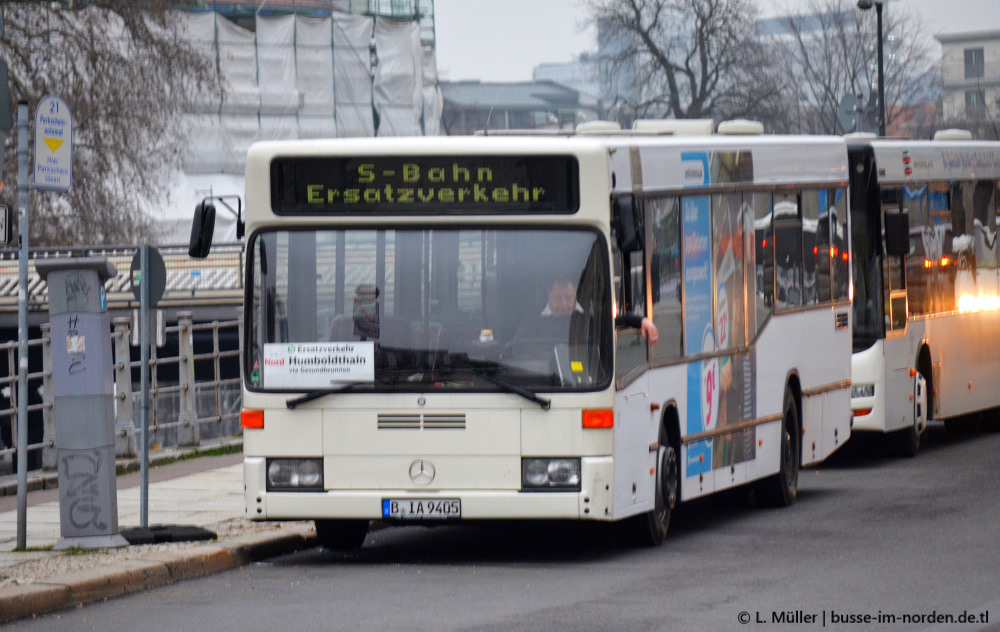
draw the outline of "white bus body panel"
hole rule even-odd
[[[700,396],[677,386],[687,384],[687,364],[658,368],[649,372],[650,391],[655,394],[653,399],[664,407],[673,404],[678,412],[683,446],[680,453],[682,501],[691,499],[760,479],[778,473],[785,389],[791,374],[797,375],[803,391],[801,421],[803,424],[801,465],[807,466],[821,462],[847,441],[851,431],[849,375],[850,327],[836,328],[836,314],[849,315],[849,305],[838,305],[827,309],[804,310],[772,317],[752,351],[756,354],[756,418],[761,422],[756,427],[754,459],[714,469],[704,474],[691,474],[689,471],[689,447],[684,441],[686,425],[684,412],[688,410],[687,398]],[[811,339],[814,345],[787,345],[787,339]],[[830,336],[809,336],[807,332],[832,331]],[[654,399],[669,392],[670,398],[665,402]],[[655,442],[656,423],[651,428]]]
[[[1000,390],[997,386],[997,368],[1000,364],[1000,312],[994,310],[946,314],[925,319],[925,337],[930,346],[933,374],[932,382],[934,407],[932,418],[945,419],[1000,406]]]
[[[852,397],[851,404],[854,417],[853,431],[886,431],[886,370],[885,339],[879,339],[870,348],[852,354],[852,381],[854,385],[873,384],[873,395],[869,397]],[[868,414],[861,414],[857,411],[871,410]]]
[[[649,447],[657,443],[659,418],[651,408],[652,399],[648,372],[616,394],[615,417],[615,455],[631,454],[637,458],[615,458],[614,500],[614,512],[615,519],[652,510],[655,487],[654,477],[657,452]]]
[[[929,382],[927,399],[933,401],[933,409],[926,411],[925,419],[948,419],[1000,406],[1000,392],[995,383],[995,367],[1000,366],[1000,314],[996,311],[954,312],[909,320],[905,335],[877,341],[871,348],[854,354],[852,360],[852,377],[854,384],[875,384],[874,397],[851,399],[852,410],[871,409],[871,414],[854,417],[854,430],[888,433],[910,427],[915,421],[915,372],[921,348],[926,345],[930,352],[932,375],[923,377]]]
[[[837,328],[837,316],[850,319],[850,305],[842,304],[826,309],[815,309],[776,315],[761,334],[757,347],[758,385],[758,417],[781,415],[786,384],[792,370],[797,374],[802,393],[800,420],[802,425],[801,464],[807,466],[821,462],[848,440],[851,430],[849,374],[851,347],[851,326]],[[788,345],[788,340],[809,340],[810,344]],[[825,332],[830,335],[818,335],[814,332]]]

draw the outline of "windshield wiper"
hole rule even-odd
[[[288,409],[293,409],[302,404],[330,395],[345,392],[351,390],[363,382],[349,382],[338,386],[308,393],[304,395],[286,400],[286,405]]]
[[[507,392],[518,395],[529,401],[538,404],[542,409],[547,410],[551,408],[551,400],[540,397],[528,389],[505,381],[489,374],[468,368],[454,369],[455,372],[468,373],[479,377]],[[349,391],[360,384],[367,384],[367,382],[350,382],[342,385],[308,393],[304,395],[286,400],[286,408],[293,409],[300,405],[326,396]]]
[[[501,390],[518,395],[529,401],[536,403],[544,410],[549,410],[551,406],[551,400],[540,397],[536,394],[528,389],[511,383],[484,372],[481,372],[469,369],[464,370],[475,375],[501,388]]]

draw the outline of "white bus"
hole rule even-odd
[[[641,542],[661,543],[676,503],[752,482],[762,503],[787,506],[796,499],[799,466],[820,462],[849,438],[851,334],[846,210],[847,154],[843,139],[712,135],[697,138],[624,134],[287,141],[256,143],[247,156],[245,201],[247,242],[243,406],[246,506],[253,520],[314,519],[320,541],[330,548],[361,547],[371,521],[422,525],[498,519],[624,521]],[[191,254],[207,253],[214,210],[204,203],[196,213]],[[656,322],[660,342],[652,347],[636,327],[644,315]],[[571,291],[569,309],[555,308],[553,290]]]
[[[997,195],[1000,184],[1000,143],[952,140],[945,135],[934,141],[853,140],[849,143],[854,275],[854,341],[852,403],[855,431],[887,433],[893,450],[903,455],[916,455],[929,418],[951,421],[970,413],[1000,406],[1000,393],[995,378],[1000,372],[1000,281],[997,268]]]

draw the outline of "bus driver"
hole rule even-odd
[[[535,339],[540,338],[566,340],[570,329],[570,320],[574,313],[583,313],[583,309],[577,301],[576,284],[572,279],[564,275],[554,277],[547,295],[547,303],[538,316],[525,318],[517,329],[515,340]],[[647,317],[634,314],[619,314],[615,319],[616,328],[638,328],[642,337],[647,339],[654,346],[658,341],[658,331],[654,323]]]

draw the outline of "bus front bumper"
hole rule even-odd
[[[424,488],[342,489],[328,489],[320,491],[268,491],[266,481],[266,459],[262,457],[245,457],[244,464],[245,498],[247,517],[252,520],[366,519],[379,520],[388,518],[384,511],[388,503],[403,501],[458,501],[459,515],[438,519],[451,520],[508,520],[552,519],[608,521],[612,519],[613,461],[611,457],[582,457],[581,462],[581,488],[568,491],[521,491],[517,489],[468,489],[428,487]],[[407,520],[420,521],[422,516],[410,516]]]

